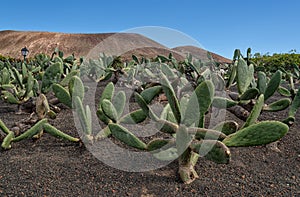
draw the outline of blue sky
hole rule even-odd
[[[230,0],[226,1],[220,0],[219,1],[213,0],[206,1],[200,0],[187,0],[183,1],[169,0],[126,0],[121,1],[111,0],[103,1],[97,0],[93,1],[89,0],[81,1],[60,1],[56,0],[48,1],[12,1],[1,1],[1,7],[0,30],[27,30],[57,32],[74,33],[90,33],[121,32],[129,29],[146,26],[150,26],[161,27],[184,33],[187,37],[195,39],[206,49],[212,51],[229,58],[232,58],[234,49],[238,48],[245,52],[248,47],[252,48],[253,53],[257,52],[266,53],[279,53],[288,52],[293,49],[300,51],[300,1],[296,0],[279,1],[275,0],[258,0],[246,1]],[[186,43],[178,43],[181,45]]]

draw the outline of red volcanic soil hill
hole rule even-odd
[[[201,58],[206,57],[207,51],[197,47],[189,46],[177,47],[173,49],[170,49],[153,40],[139,34],[129,33],[110,33],[88,34],[77,34],[61,33],[43,32],[21,31],[12,31],[8,30],[6,31],[0,31],[0,54],[16,58],[22,58],[20,50],[26,46],[29,50],[29,57],[33,57],[35,54],[42,53],[51,55],[53,51],[57,48],[64,52],[66,56],[73,54],[77,57],[82,56],[90,58],[97,57],[102,52],[111,55],[121,56],[129,59],[133,53],[138,56],[144,56],[150,58],[155,57],[158,55],[163,55],[167,56],[171,52],[177,60],[183,60],[187,53],[191,53],[196,58]],[[217,61],[223,62],[229,62],[230,60],[216,54],[212,53],[213,58]]]

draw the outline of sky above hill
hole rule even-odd
[[[12,0],[1,2],[0,30],[42,31],[72,33],[94,33],[117,32],[134,32],[141,33],[169,47],[175,47],[179,45],[195,45],[232,59],[234,49],[238,48],[245,53],[248,47],[252,48],[252,53],[284,53],[294,49],[300,53],[300,16],[299,12],[300,6],[300,1],[296,0],[279,1],[275,0],[262,0],[242,1],[234,0],[222,1],[212,0],[208,1],[200,0],[188,0],[184,1],[168,0],[110,0],[102,1],[96,0],[74,1],[60,1],[56,0],[48,1],[17,1]]]

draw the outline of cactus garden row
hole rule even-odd
[[[51,57],[43,54],[36,55],[33,59],[24,62],[0,61],[0,88],[1,98],[5,101],[19,106],[18,114],[30,110],[30,118],[20,121],[26,126],[7,127],[5,122],[0,119],[0,128],[4,136],[1,145],[4,150],[13,148],[15,143],[28,138],[41,138],[46,133],[62,139],[77,143],[100,143],[104,139],[110,137],[135,150],[152,153],[154,159],[165,161],[178,161],[178,173],[183,182],[189,184],[199,177],[195,167],[198,161],[203,162],[203,158],[219,164],[228,164],[231,159],[230,147],[260,146],[276,142],[282,138],[294,124],[297,111],[300,106],[300,92],[297,88],[295,73],[299,67],[292,70],[285,70],[281,69],[274,72],[266,72],[253,62],[251,58],[251,52],[249,48],[245,57],[239,50],[235,50],[232,65],[222,65],[215,62],[208,53],[209,62],[198,60],[189,55],[182,62],[177,61],[171,54],[167,57],[160,55],[153,59],[139,58],[133,55],[131,62],[124,62],[118,57],[111,57],[101,53],[98,59],[92,60],[77,59],[73,56],[65,57],[62,51],[56,50]],[[54,121],[59,111],[58,102],[73,111],[78,121],[80,138],[69,135],[53,126],[50,122]],[[134,125],[143,125],[150,121],[154,123],[158,134],[150,140],[139,136],[129,129]],[[88,85],[102,82],[106,84],[99,98],[95,98],[96,106],[88,105],[87,96],[93,87]],[[288,109],[288,116],[281,120],[271,120],[259,121],[262,113],[273,113]],[[233,113],[243,124],[222,117],[222,111]],[[93,116],[97,116],[97,121],[103,125],[102,130],[94,130],[94,123]],[[217,124],[209,123],[214,113],[221,117]],[[136,110],[127,111],[125,106],[129,103],[138,106]],[[154,109],[155,103],[161,103],[162,109],[158,111]],[[282,99],[274,100],[276,94],[280,94]],[[161,96],[165,97],[165,102],[160,101]],[[130,96],[125,90],[132,90]],[[94,106],[97,109],[92,115]]]

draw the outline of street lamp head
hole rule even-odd
[[[28,55],[29,51],[26,47],[25,47],[21,49],[21,52],[24,57],[24,58]]]

